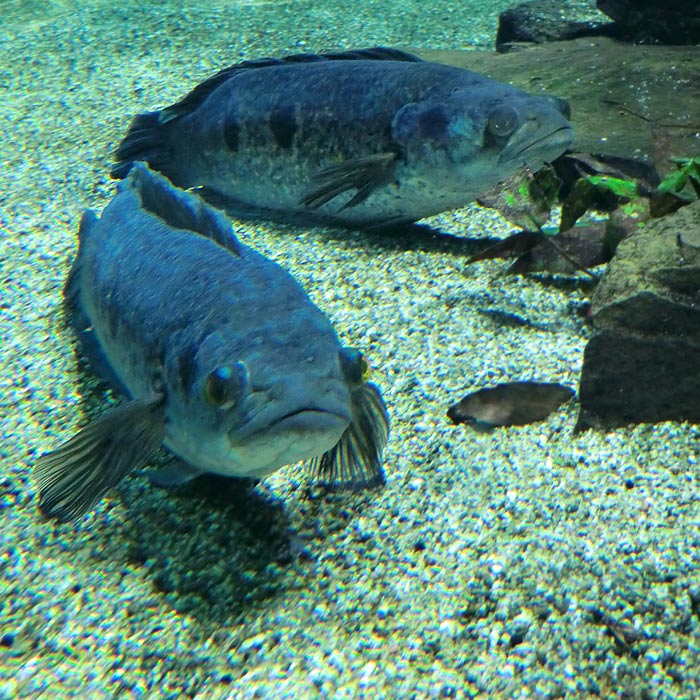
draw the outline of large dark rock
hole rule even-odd
[[[673,420],[700,421],[700,203],[696,202],[669,216],[648,223],[646,227],[621,243],[593,297],[591,309],[595,332],[585,350],[579,392],[581,406],[577,428],[582,429],[595,426],[612,427],[629,423]]]
[[[540,43],[565,40],[600,33],[606,31],[601,23],[573,21],[566,20],[569,3],[556,0],[533,0],[512,7],[500,14],[496,42],[496,51],[505,52],[523,43]]]
[[[696,0],[596,0],[598,9],[616,21],[618,35],[627,39],[640,42],[660,42],[668,44],[700,44],[700,3]]]
[[[532,46],[526,50],[502,54],[492,52],[410,49],[423,58],[463,67],[514,85],[535,94],[544,93],[562,97],[570,101],[575,138],[572,150],[631,158],[654,163],[662,173],[674,167],[668,160],[668,155],[685,156],[700,153],[700,53],[697,47],[632,45],[601,37],[595,37]]]

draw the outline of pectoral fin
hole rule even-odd
[[[372,382],[365,382],[352,391],[352,420],[336,445],[321,456],[310,461],[311,471],[318,479],[336,488],[350,488],[355,490],[373,488],[384,484],[385,478],[382,466],[382,453],[388,439],[389,429],[389,420],[385,405],[377,387]]]
[[[39,506],[45,516],[64,522],[78,519],[88,512],[110,488],[114,487],[134,469],[141,467],[162,443],[165,433],[165,424],[162,394],[154,394],[111,409],[89,424],[57,449],[42,456],[35,465],[33,475],[41,496]]]
[[[366,199],[375,189],[390,182],[393,176],[394,166],[398,156],[394,153],[381,153],[374,155],[347,160],[337,165],[331,166],[320,171],[313,177],[311,186],[301,194],[300,204],[315,209],[325,204],[339,195],[352,190],[356,190],[355,194],[341,207],[339,211],[358,205]]]

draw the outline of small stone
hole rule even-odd
[[[254,651],[256,652],[262,649],[265,643],[266,636],[263,632],[243,640],[238,650],[242,654],[248,654]]]

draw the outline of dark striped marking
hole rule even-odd
[[[177,361],[178,374],[182,388],[185,393],[189,393],[197,375],[196,355],[199,347],[193,343],[185,346],[178,356]]]
[[[279,108],[273,111],[269,120],[269,125],[277,145],[286,149],[291,147],[294,139],[295,134],[298,128],[293,105],[290,105],[285,107]]]
[[[240,128],[235,114],[228,113],[225,119],[223,127],[223,136],[226,144],[230,151],[234,152],[238,149]]]

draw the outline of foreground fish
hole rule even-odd
[[[292,55],[281,59],[264,59],[236,64],[209,78],[177,103],[162,110],[138,115],[117,151],[112,177],[125,177],[135,159],[145,161],[183,188],[201,186],[225,198],[228,208],[239,215],[291,218],[306,215],[340,225],[374,226],[404,223],[462,206],[527,163],[533,170],[563,153],[574,138],[563,101],[528,94],[513,87],[460,68],[425,61],[396,49],[375,48],[337,53]]]
[[[319,477],[336,484],[362,487],[382,484],[381,454],[388,436],[388,417],[378,387],[364,381],[366,365],[359,351],[342,347],[329,321],[287,271],[238,241],[224,217],[195,196],[173,188],[167,180],[138,163],[99,219],[88,210],[81,221],[79,251],[66,288],[66,299],[74,325],[95,368],[132,398],[127,404],[109,410],[66,443],[40,459],[33,472],[41,495],[40,507],[45,514],[63,521],[79,518],[133,469],[142,466],[162,443],[185,462],[171,474],[161,475],[160,482],[180,482],[206,471],[233,477],[262,477],[284,465],[308,459]]]

